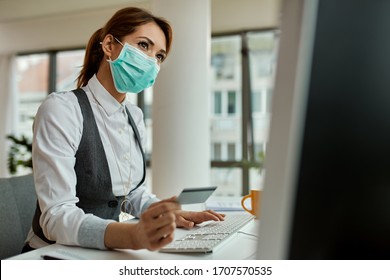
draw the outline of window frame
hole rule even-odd
[[[251,82],[249,60],[248,35],[250,33],[273,32],[279,38],[279,28],[262,28],[260,29],[251,29],[234,32],[230,32],[216,33],[212,34],[211,39],[221,37],[235,36],[239,35],[241,40],[241,55],[242,77],[241,96],[242,100],[241,105],[242,123],[241,127],[242,151],[242,160],[230,160],[226,161],[216,160],[211,160],[211,168],[240,168],[242,173],[241,180],[242,185],[241,194],[244,195],[250,192],[250,169],[258,164],[259,157],[255,155],[255,145],[253,137],[254,133],[253,128],[253,122],[252,118],[253,114],[252,97]],[[236,111],[240,110],[237,106]],[[243,129],[248,127],[249,131],[245,129]],[[210,92],[214,92],[211,88]],[[236,92],[236,95],[241,93]],[[267,99],[269,96],[267,93]]]

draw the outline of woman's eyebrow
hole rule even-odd
[[[150,45],[155,46],[155,43],[149,38],[145,36],[141,36],[137,37],[137,38],[146,40]],[[162,49],[159,51],[163,53],[166,54],[166,51],[163,49]]]

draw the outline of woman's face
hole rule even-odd
[[[154,22],[151,22],[144,25],[139,26],[135,32],[122,38],[118,38],[123,45],[126,41],[130,45],[131,45],[139,49],[149,56],[157,59],[158,64],[162,63],[166,57],[166,39],[164,34],[160,27]],[[119,54],[122,48],[122,46],[117,42],[113,48],[113,54],[112,59],[114,60]]]

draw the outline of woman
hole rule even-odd
[[[34,178],[39,201],[25,249],[38,248],[56,242],[61,244],[103,249],[112,248],[156,250],[172,242],[175,226],[189,228],[196,224],[209,220],[223,220],[223,215],[211,211],[191,212],[181,210],[174,197],[160,201],[153,195],[146,191],[144,182],[145,170],[142,147],[145,142],[145,130],[142,111],[127,100],[126,92],[137,93],[153,85],[161,64],[170,51],[172,39],[172,31],[168,22],[141,9],[135,8],[125,8],[120,10],[109,20],[105,26],[94,33],[87,46],[83,67],[78,78],[78,90],[71,92],[60,92],[50,94],[38,109],[34,125],[33,152]],[[130,214],[140,218],[138,223],[117,222],[125,219]]]

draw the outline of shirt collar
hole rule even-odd
[[[96,99],[97,101],[104,110],[109,117],[119,111],[121,111],[128,101],[127,95],[126,93],[125,100],[121,103],[119,103],[102,85],[97,78],[95,73],[95,75],[89,80],[88,85],[88,87],[92,94]]]

